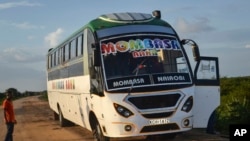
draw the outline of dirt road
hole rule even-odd
[[[15,141],[92,141],[94,140],[90,131],[88,131],[81,127],[77,126],[68,127],[62,128],[59,126],[58,121],[53,121],[53,114],[49,107],[48,102],[39,100],[38,96],[28,97],[24,98],[14,101],[14,104],[17,121],[14,132],[14,137],[13,135]],[[205,133],[201,130],[193,130],[179,135],[171,141],[227,141],[230,139],[222,137],[218,135],[209,135]],[[6,131],[6,127],[3,121],[3,112],[1,106],[0,111],[0,140],[3,140]],[[143,141],[143,139],[135,139],[138,140]],[[117,140],[116,138],[111,140]],[[131,140],[130,138],[125,140]]]

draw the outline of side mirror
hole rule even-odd
[[[192,50],[194,59],[195,61],[199,61],[200,59],[200,54],[199,49],[197,45],[193,45],[195,46],[192,46]]]
[[[181,39],[181,43],[182,45],[186,45],[186,44],[191,46],[192,47],[192,51],[193,55],[195,61],[199,61],[200,59],[200,54],[198,46],[195,41],[194,41],[190,39],[183,39],[182,41]]]

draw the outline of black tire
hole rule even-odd
[[[97,120],[95,123],[95,126],[93,132],[94,140],[97,141],[109,141],[110,139],[110,138],[103,135],[101,128]]]
[[[67,120],[64,118],[60,108],[59,109],[59,122],[61,127],[66,127],[67,125]]]
[[[59,120],[59,115],[55,112],[53,112],[54,118],[54,120],[57,120],[55,121]]]

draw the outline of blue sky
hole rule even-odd
[[[206,56],[215,56],[219,57],[220,69],[220,73],[221,77],[250,76],[250,15],[250,0],[192,0],[186,1],[182,0],[128,0],[124,1],[114,0],[107,0],[103,1],[99,0],[28,0],[0,0],[0,92],[4,92],[8,88],[12,87],[21,92],[28,91],[38,91],[46,89],[46,54],[48,49],[56,45],[72,33],[93,19],[105,13],[124,12],[135,12],[150,13],[154,10],[161,10],[162,14],[162,18],[169,22],[175,29],[181,38],[189,38],[194,40],[199,44],[201,55]],[[190,54],[190,50],[186,51]]]

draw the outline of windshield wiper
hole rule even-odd
[[[138,65],[137,66],[132,72],[133,74],[134,72],[136,77],[137,76],[140,69],[144,67],[142,64],[148,59],[146,58]]]
[[[145,66],[142,66],[142,64],[149,58],[146,58],[138,65],[137,66],[132,72],[133,73],[135,73],[135,76],[138,76],[138,73],[141,68]],[[134,85],[133,81],[132,84],[130,88],[128,90],[128,95],[130,95]]]

